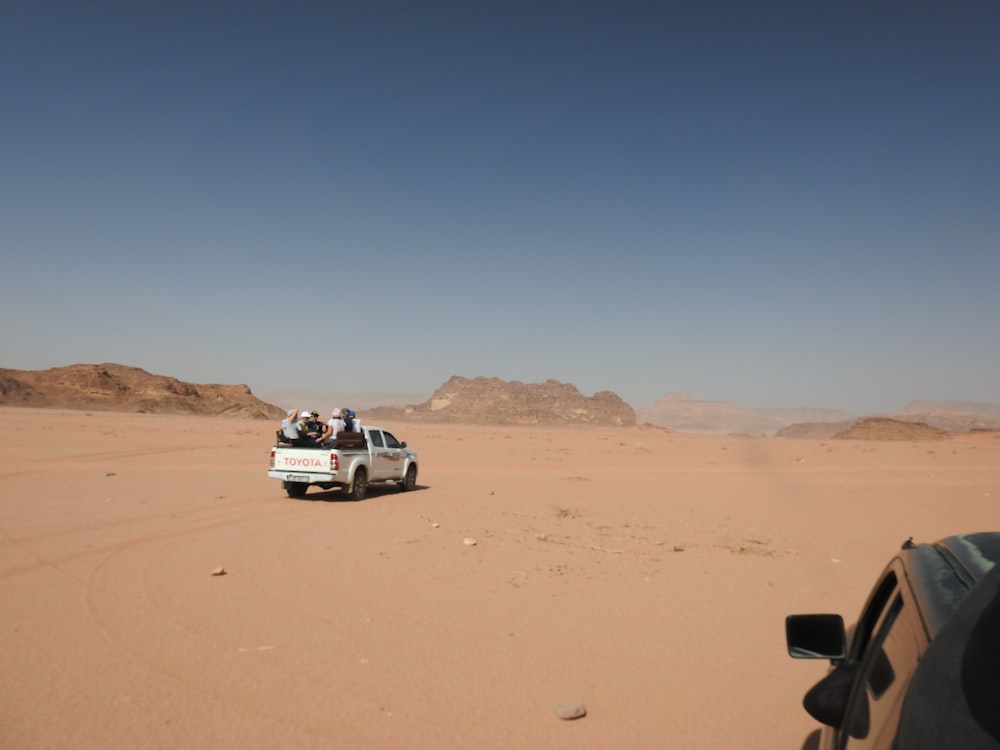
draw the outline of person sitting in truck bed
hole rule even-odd
[[[296,440],[300,439],[300,429],[298,419],[298,409],[292,409],[287,412],[286,418],[281,422],[281,429],[279,433],[279,442],[282,442],[294,445]]]
[[[325,428],[319,417],[319,413],[316,411],[312,411],[308,416],[305,423],[306,436],[318,441],[321,437]]]
[[[331,446],[338,433],[345,430],[345,422],[342,416],[341,409],[333,409],[331,413],[331,418],[327,423],[321,437],[321,442],[326,446]]]
[[[354,432],[353,420],[351,418],[352,411],[348,408],[341,408],[341,417],[344,422],[344,426],[343,431]]]
[[[291,409],[287,414],[287,418],[282,421],[282,427],[280,434],[279,442],[298,447],[315,447],[319,445],[316,439],[306,434],[302,415],[295,409]]]

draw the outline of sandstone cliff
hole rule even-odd
[[[382,407],[366,410],[365,419],[384,419],[450,423],[531,425],[582,424],[628,426],[636,424],[635,414],[631,407],[613,392],[603,391],[586,398],[573,385],[552,380],[537,384],[526,384],[515,381],[504,381],[498,378],[453,376],[423,403],[402,408]]]
[[[40,407],[171,414],[216,415],[274,419],[285,415],[280,408],[257,399],[247,385],[191,384],[170,377],[151,374],[139,368],[107,363],[98,365],[84,364],[35,371],[0,369],[0,404],[9,406]]]

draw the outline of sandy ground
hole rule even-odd
[[[1000,439],[993,434],[917,443],[701,437],[647,428],[524,428],[386,424],[421,455],[418,491],[380,490],[361,503],[345,502],[335,490],[292,501],[266,473],[274,425],[269,422],[4,408],[0,421],[0,748],[665,748],[798,748],[814,724],[799,706],[803,692],[825,672],[825,663],[790,660],[784,650],[783,617],[791,612],[834,611],[853,617],[888,557],[910,535],[923,542],[960,532],[998,528]],[[570,723],[555,717],[556,705],[584,701],[588,716]]]

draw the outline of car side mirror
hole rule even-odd
[[[786,641],[789,655],[794,658],[839,660],[846,657],[846,634],[843,618],[836,614],[810,614],[808,615],[791,615],[786,618]]]
[[[407,443],[404,441],[402,441],[400,445],[402,446],[400,447],[405,449],[407,447]]]

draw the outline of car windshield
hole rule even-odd
[[[977,580],[982,577],[1000,561],[1000,532],[982,532],[955,536],[941,542],[968,571]]]

